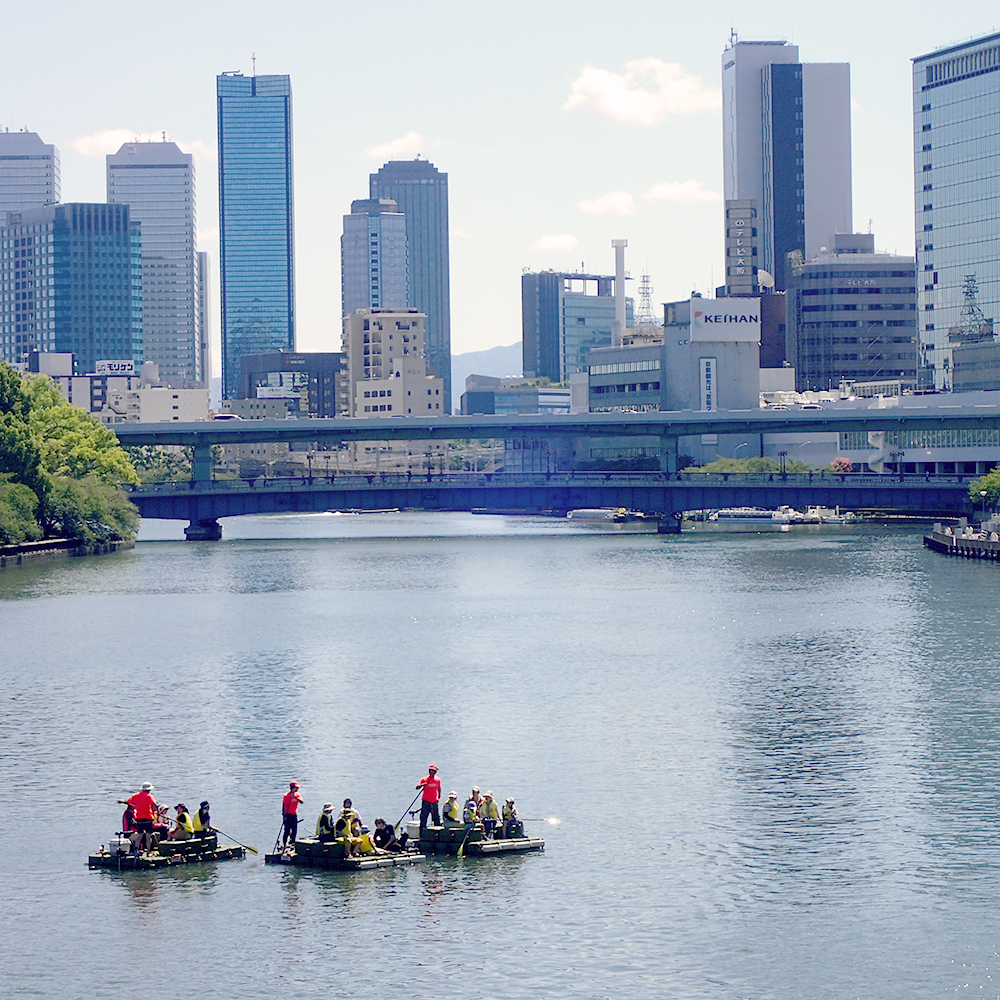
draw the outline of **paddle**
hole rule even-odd
[[[244,844],[227,834],[217,828],[214,828],[214,832],[221,835],[234,842],[234,843],[255,855],[260,854],[257,848]]]
[[[423,791],[422,788],[417,791],[417,794],[413,800],[393,827],[394,832],[398,828],[407,814],[407,813],[411,811],[414,805],[420,797]]]
[[[469,824],[461,845],[456,854],[456,857],[463,858],[465,847],[472,830],[476,828],[477,824]]]

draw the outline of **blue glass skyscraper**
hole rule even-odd
[[[217,78],[219,165],[222,378],[224,398],[237,398],[241,357],[246,354],[295,349],[292,133],[291,88],[289,75],[246,76],[225,73]]]
[[[429,373],[443,379],[445,386],[445,412],[451,413],[450,277],[449,267],[448,177],[427,160],[389,161],[377,173],[370,175],[370,199],[394,199],[405,220],[408,260],[408,304],[426,315],[425,352]]]

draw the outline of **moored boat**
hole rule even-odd
[[[787,524],[792,522],[794,518],[790,508],[785,508],[778,510],[771,510],[753,507],[738,507],[734,508],[723,508],[709,515],[709,520],[719,523],[766,523]]]
[[[621,523],[627,520],[628,512],[624,507],[608,507],[606,508],[581,508],[568,511],[566,517],[572,519],[590,521],[609,521],[617,523]]]
[[[355,871],[386,867],[413,865],[425,861],[425,855],[415,850],[405,850],[398,852],[380,852],[345,857],[343,844],[335,842],[321,842],[315,838],[305,838],[295,841],[294,847],[264,855],[266,864],[305,867],[347,871]]]
[[[545,842],[542,838],[523,836],[519,837],[487,839],[482,829],[477,827],[470,830],[464,825],[444,827],[427,825],[421,833],[418,822],[411,822],[406,827],[411,841],[418,842],[420,851],[424,854],[441,854],[456,855],[462,847],[464,856],[474,857],[487,856],[504,853],[543,850]]]
[[[241,845],[229,845],[219,846],[217,834],[203,837],[196,837],[186,841],[172,840],[162,840],[154,850],[135,851],[129,838],[118,836],[88,857],[88,866],[91,870],[100,868],[124,871],[159,869],[181,864],[197,864],[244,858],[247,850]]]

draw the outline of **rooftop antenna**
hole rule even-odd
[[[252,55],[252,76],[255,77],[256,75],[256,56],[255,51]]]
[[[639,295],[639,303],[633,319],[634,325],[639,326],[648,325],[653,326],[657,325],[652,305],[652,290],[651,279],[649,273],[643,273],[640,278]]]

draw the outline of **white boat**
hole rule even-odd
[[[838,524],[845,524],[859,520],[858,516],[852,512],[840,510],[839,506],[832,509],[824,506],[809,506],[804,517],[805,523]]]
[[[792,522],[794,512],[789,509],[769,510],[761,508],[749,507],[720,509],[709,516],[709,520],[721,523],[753,523],[788,524]]]
[[[621,507],[611,507],[607,508],[584,508],[571,510],[567,512],[566,518],[593,521],[602,521],[623,522],[627,519],[628,513],[626,509]]]

